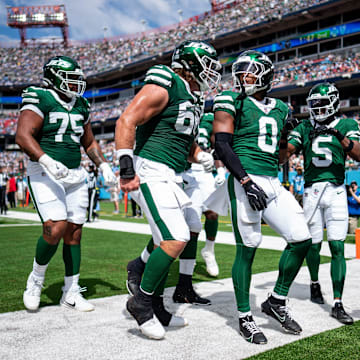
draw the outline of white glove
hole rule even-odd
[[[43,154],[38,160],[39,163],[46,168],[51,175],[57,180],[66,177],[68,174],[69,170],[65,165],[60,162],[53,159],[46,154]]]
[[[226,173],[225,169],[224,167],[220,167],[218,168],[217,169],[217,175],[215,177],[215,184],[216,188],[217,188],[223,185],[226,179],[225,175]]]
[[[114,186],[117,184],[117,180],[116,177],[113,172],[108,163],[104,162],[102,162],[99,167],[103,175],[106,187],[107,186]]]
[[[202,151],[198,153],[197,156],[196,160],[201,164],[206,172],[210,172],[213,170],[214,164],[214,160],[213,156],[209,153]]]

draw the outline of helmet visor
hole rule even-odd
[[[256,76],[260,75],[262,71],[261,65],[252,61],[243,61],[235,64],[234,68],[234,72],[237,73],[250,73]]]

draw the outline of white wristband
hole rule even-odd
[[[116,150],[116,159],[119,160],[121,156],[126,155],[130,156],[133,160],[133,150],[131,149],[120,149]]]

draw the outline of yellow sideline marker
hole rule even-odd
[[[359,259],[360,259],[360,228],[356,228],[355,231],[355,237],[356,253],[356,258]]]

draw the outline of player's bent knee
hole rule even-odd
[[[160,246],[162,250],[170,256],[174,258],[176,258],[181,254],[185,247],[187,243],[187,242],[175,240],[165,240],[161,242]]]
[[[190,231],[190,232],[195,233],[200,233],[202,229],[202,225],[200,221],[196,221],[198,222],[192,222],[188,223],[188,224]]]
[[[58,243],[64,235],[66,231],[67,226],[67,222],[65,221],[56,221],[48,220],[43,223],[43,235],[46,240],[51,244],[54,245]]]
[[[209,210],[204,213],[206,218],[206,219],[216,221],[218,218],[218,214],[213,211]]]
[[[344,257],[344,241],[338,240],[332,240],[334,241],[329,241],[329,245],[332,257],[335,258],[340,257]]]
[[[247,247],[253,248],[257,248],[260,244],[262,240],[262,236],[260,232],[251,231],[241,231],[241,236],[243,245],[244,245]]]

